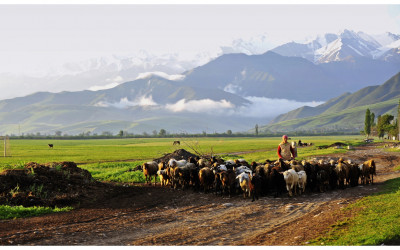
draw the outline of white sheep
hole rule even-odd
[[[248,173],[244,172],[243,172],[236,177],[239,181],[240,186],[243,192],[243,197],[246,198],[246,196],[250,197],[250,175]]]
[[[237,176],[243,173],[249,173],[247,174],[252,175],[252,171],[249,167],[245,166],[242,166],[238,167],[234,167],[233,169],[235,172]]]
[[[180,160],[178,161],[172,158],[171,158],[168,163],[168,166],[173,167],[182,167],[188,162],[185,160]]]
[[[298,179],[299,179],[298,175],[296,171],[292,169],[288,169],[290,170],[287,170],[283,173],[285,182],[286,182],[286,187],[289,193],[289,196],[292,196],[292,190],[294,190],[294,194],[296,195],[297,194],[296,189],[297,191]]]
[[[307,177],[306,172],[302,170],[297,173],[298,175],[298,182],[299,192],[301,195],[302,191],[304,194],[305,190],[307,181]]]

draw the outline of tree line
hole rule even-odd
[[[389,114],[384,114],[378,116],[375,123],[375,115],[368,107],[366,111],[364,125],[364,129],[363,133],[368,137],[372,136],[376,136],[383,139],[386,135],[390,138],[394,137],[399,140],[399,131],[400,123],[399,125],[400,115],[400,99],[397,110],[397,120],[393,115]]]

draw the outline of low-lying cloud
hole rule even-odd
[[[178,112],[182,112],[205,113],[220,113],[228,111],[230,111],[236,106],[230,102],[225,100],[225,99],[218,101],[216,101],[209,99],[193,100],[187,101],[184,99],[180,100],[174,104],[168,104],[164,107],[168,110],[176,113]]]
[[[123,109],[125,108],[137,106],[157,106],[157,109],[163,109],[169,112],[178,113],[189,112],[202,114],[200,113],[215,114],[221,116],[237,116],[253,118],[272,118],[304,106],[309,106],[314,107],[323,103],[324,102],[301,102],[284,99],[274,99],[262,97],[245,97],[251,103],[243,106],[238,106],[224,99],[218,100],[205,99],[197,100],[191,100],[181,99],[175,103],[159,104],[155,101],[153,99],[151,95],[148,96],[144,95],[131,100],[126,97],[122,98],[117,102],[105,102],[103,101],[96,104],[96,106],[105,107],[111,107]]]
[[[89,90],[94,91],[109,89],[113,88],[117,86],[123,82],[124,80],[121,76],[117,76],[117,77],[110,79],[111,78],[107,79],[106,78],[106,82],[110,82],[108,84],[104,85],[96,85],[89,88]]]
[[[276,99],[261,97],[247,97],[245,98],[251,102],[251,104],[244,106],[239,107],[235,114],[247,117],[274,117],[288,112],[295,109],[299,108],[303,106],[309,106],[314,107],[319,105],[324,102],[314,102],[316,101],[308,102],[300,102],[292,100],[282,99]]]
[[[96,104],[95,106],[104,107],[113,107],[122,109],[125,108],[137,106],[156,106],[157,104],[152,98],[151,94],[150,96],[143,96],[139,97],[132,101],[128,100],[128,98],[127,97],[121,98],[119,102],[112,102],[114,103],[107,102],[103,102],[103,101]]]

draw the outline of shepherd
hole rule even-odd
[[[282,141],[278,146],[278,151],[277,149],[278,157],[283,159],[284,160],[291,161],[289,160],[295,159],[296,155],[294,150],[290,143],[288,141],[287,143],[288,137],[287,135],[283,135],[282,137]]]

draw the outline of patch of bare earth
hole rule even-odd
[[[196,193],[191,190],[178,190],[157,186],[134,186],[124,187],[112,185],[106,197],[104,195],[104,189],[99,188],[98,193],[103,192],[103,198],[94,203],[86,203],[71,212],[53,214],[37,217],[2,221],[0,225],[0,244],[5,245],[168,245],[204,246],[217,245],[302,245],[321,234],[337,221],[351,215],[351,211],[343,212],[342,208],[362,197],[378,191],[385,180],[400,176],[399,172],[394,172],[393,167],[400,165],[400,153],[386,152],[374,146],[363,146],[342,154],[332,155],[328,157],[342,157],[358,162],[373,158],[377,166],[377,175],[374,180],[375,184],[330,191],[323,193],[309,193],[290,198],[285,195],[279,198],[265,196],[254,202],[239,195],[231,198],[213,194]]]

